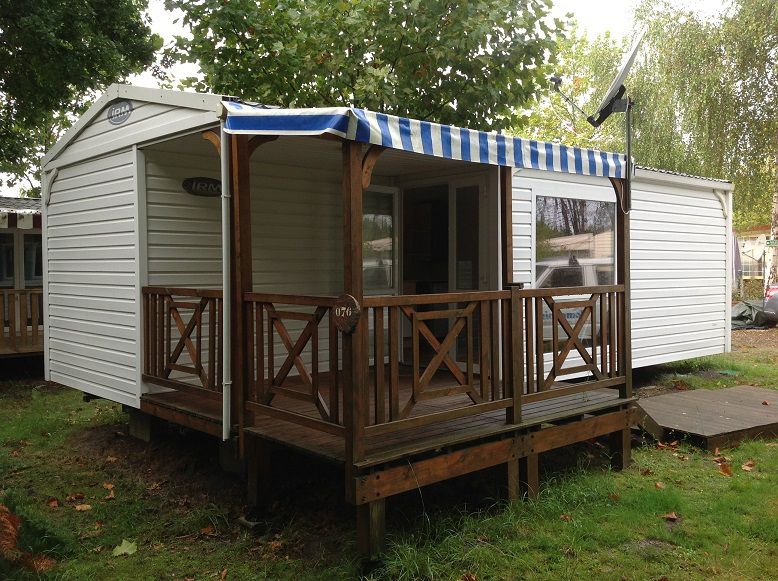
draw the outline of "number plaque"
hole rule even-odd
[[[334,322],[335,326],[343,333],[349,334],[353,332],[357,324],[361,312],[361,308],[357,300],[351,295],[345,294],[338,297],[333,308]]]

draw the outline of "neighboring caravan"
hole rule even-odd
[[[43,353],[43,317],[42,294],[43,272],[41,226],[41,204],[38,198],[0,197],[0,358]]]
[[[509,495],[537,491],[537,459],[540,452],[607,434],[617,468],[629,462],[632,413],[630,332],[636,331],[636,354],[646,363],[727,350],[727,246],[732,187],[728,184],[639,169],[630,192],[625,156],[377,114],[354,108],[272,110],[213,95],[113,86],[43,159],[46,378],[126,405],[145,413],[237,442],[248,461],[251,501],[266,504],[273,491],[269,446],[290,447],[343,467],[346,499],[357,506],[359,548],[372,555],[380,548],[386,497],[487,467],[505,465]],[[532,288],[537,273],[556,259],[563,287]]]

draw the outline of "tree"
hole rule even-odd
[[[546,18],[551,0],[472,0],[464,3],[435,0],[235,0],[165,0],[168,9],[181,9],[192,37],[179,37],[172,53],[181,62],[199,62],[205,79],[189,79],[188,86],[234,95],[268,104],[292,107],[352,105],[377,111],[446,123],[457,123],[480,129],[503,129],[520,122],[519,108],[545,83],[547,61],[553,57],[562,22]]]
[[[87,106],[94,92],[133,73],[138,72],[152,63],[155,50],[161,48],[162,40],[152,33],[142,14],[148,3],[144,0],[36,0],[32,3],[15,0],[0,0],[0,172],[11,174],[8,181],[11,186],[24,179],[32,190],[36,187],[38,160],[42,154]]]
[[[636,14],[637,24],[648,27],[640,57],[626,83],[635,102],[633,154],[638,164],[694,174],[733,180],[736,189],[734,219],[735,226],[742,228],[766,223],[769,219],[771,203],[778,186],[775,161],[778,155],[778,7],[773,0],[733,0],[718,19],[702,19],[693,11],[680,9],[666,0],[644,0]],[[575,34],[569,43],[562,46],[559,58],[566,81],[564,89],[573,93],[579,105],[588,112],[593,111],[615,72],[616,57],[627,47],[604,37],[591,43]],[[569,107],[554,95],[545,95],[535,105],[532,117],[536,137],[624,151],[622,116],[614,116],[597,132],[591,131],[581,117],[567,113]]]

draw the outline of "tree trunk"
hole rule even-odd
[[[778,240],[778,153],[775,159],[775,175],[771,221],[771,232],[773,240]],[[770,247],[770,267],[767,284],[778,284],[778,248]]]

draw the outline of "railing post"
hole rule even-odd
[[[511,374],[511,385],[512,405],[507,411],[507,423],[517,424],[521,422],[521,401],[524,391],[524,373],[525,369],[524,354],[524,331],[522,298],[520,294],[521,284],[510,286],[511,295],[510,302],[510,352],[512,361],[510,366]]]
[[[366,359],[367,314],[364,310],[360,315],[356,327],[352,333],[343,335],[343,416],[345,429],[346,499],[353,502],[355,498],[354,481],[354,464],[364,456],[364,431],[366,423],[365,373]],[[342,144],[343,210],[344,292],[352,296],[362,305],[363,299],[362,254],[363,189],[362,184],[362,145],[345,139]]]

